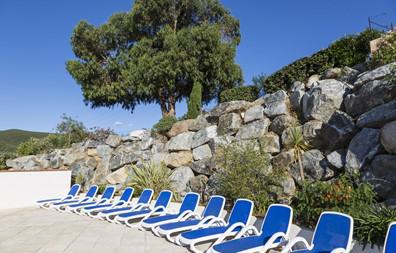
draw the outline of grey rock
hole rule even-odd
[[[263,136],[259,138],[260,148],[261,146],[261,151],[265,153],[276,154],[280,152],[280,139],[278,135],[272,132],[270,132],[263,135]]]
[[[357,117],[375,107],[391,101],[396,98],[396,86],[391,82],[387,80],[375,80],[364,84],[364,85],[355,92],[346,96],[344,100],[345,109],[347,113],[353,117]]]
[[[335,110],[340,109],[343,102],[343,98],[348,91],[348,87],[343,83],[339,81],[331,79],[319,81],[310,91],[304,95],[302,105],[303,103],[303,112],[305,119],[309,120],[312,119],[319,120],[323,122],[327,122]]]
[[[137,130],[131,131],[128,135],[128,140],[131,141],[137,141],[141,140],[145,137],[146,137],[150,135],[150,131],[146,129],[139,129],[141,130]]]
[[[251,139],[255,139],[259,138],[265,134],[268,130],[268,128],[270,124],[270,120],[266,117],[265,119],[252,122],[241,127],[237,134],[236,133],[236,138],[241,140]]]
[[[128,181],[130,174],[133,173],[132,167],[129,165],[127,165],[123,167],[108,175],[107,174],[106,180],[108,183],[113,185],[120,184],[125,185]]]
[[[122,141],[122,137],[118,135],[110,134],[112,135],[109,135],[105,142],[108,145],[114,148],[120,145]]]
[[[171,168],[176,168],[178,167],[190,165],[193,159],[193,157],[191,151],[179,151],[181,152],[176,152],[168,153],[165,158],[164,161],[165,165]]]
[[[98,141],[94,140],[87,140],[84,145],[84,149],[95,148],[99,145],[102,144]]]
[[[358,129],[356,127],[353,120],[350,116],[343,112],[336,110],[331,116],[327,123],[324,124],[322,128],[320,138],[321,138],[320,147],[324,150],[333,150],[347,147],[349,143],[356,133]]]
[[[210,148],[214,151],[215,154],[216,150],[221,149],[227,146],[233,142],[236,138],[232,136],[224,135],[222,136],[217,136],[211,139],[209,143]]]
[[[259,106],[254,106],[250,108],[245,112],[244,117],[244,122],[247,123],[257,120],[263,120],[264,118],[264,113],[263,115],[264,110],[262,106],[258,105]]]
[[[235,113],[228,113],[230,114],[225,114],[221,116],[220,116],[218,125],[217,130],[217,131],[219,135],[223,135],[227,134],[232,135],[236,133],[238,131],[242,124],[242,120],[239,114]]]
[[[81,177],[83,180],[83,184],[87,184],[92,178],[94,174],[94,171],[98,164],[98,162],[93,158],[90,158],[86,159],[81,159],[74,162],[69,166],[69,168],[72,172],[72,176],[77,177]]]
[[[382,79],[387,76],[391,75],[395,73],[396,64],[395,62],[380,67],[371,71],[366,72],[359,75],[357,80],[355,81],[354,86],[357,87],[361,86],[366,83],[370,81]]]
[[[207,144],[200,146],[194,149],[193,150],[193,156],[194,160],[201,160],[207,158],[211,158],[212,156],[212,152],[210,146]]]
[[[295,83],[294,81],[290,89],[290,92],[299,91],[304,91],[305,89],[305,85],[304,83],[299,81],[295,81]]]
[[[317,147],[319,146],[321,141],[320,138],[321,131],[323,126],[323,122],[316,120],[312,120],[307,122],[302,126],[302,131],[304,139],[309,145]]]
[[[293,110],[298,112],[302,111],[302,100],[305,93],[305,91],[303,90],[299,90],[295,91],[292,91],[290,94],[290,100],[291,106]]]
[[[172,128],[168,131],[167,136],[170,138],[185,132],[188,132],[192,125],[194,124],[195,120],[191,119],[189,119],[185,120],[179,121],[173,124]]]
[[[315,85],[316,85],[319,80],[320,80],[320,76],[316,74],[311,76],[310,76],[306,84],[306,89],[310,89]]]
[[[273,119],[273,120],[270,126],[270,130],[280,135],[282,134],[284,130],[292,126],[294,126],[298,124],[298,120],[295,118],[289,115],[280,115]]]
[[[137,162],[141,156],[140,157],[139,152],[141,148],[139,144],[137,143],[125,143],[121,145],[118,148],[113,151],[109,160],[109,168],[112,172],[113,171],[125,165],[129,164],[133,164]]]
[[[203,174],[209,176],[210,176],[215,172],[216,168],[216,162],[214,157],[210,158],[206,158],[196,161],[193,162],[191,167],[193,171],[199,174]]]
[[[383,126],[381,130],[381,143],[387,152],[392,154],[396,154],[396,121],[392,121]]]
[[[217,123],[218,120],[221,115],[233,112],[238,113],[245,111],[252,106],[252,103],[245,101],[232,101],[228,102],[222,103],[217,106],[210,112],[207,114],[206,118],[209,123]]]
[[[305,152],[302,156],[301,161],[304,173],[304,177],[313,180],[325,180],[329,179],[334,176],[334,171],[330,169],[329,165],[322,153],[318,150],[310,150]],[[297,180],[301,180],[300,173],[299,164],[295,163],[293,166],[293,175]]]
[[[351,173],[357,172],[364,166],[366,162],[372,159],[378,152],[380,148],[380,132],[378,129],[364,128],[358,133],[354,136],[350,143],[348,147],[346,158],[346,170]]]
[[[271,161],[274,168],[278,168],[280,169],[285,168],[289,168],[295,161],[295,154],[294,149],[289,149],[291,150],[284,151],[277,155],[273,157],[273,158]]]
[[[191,148],[193,141],[194,132],[185,132],[171,138],[168,143],[168,150],[171,151],[187,151],[191,150]]]
[[[206,119],[204,115],[199,115],[193,122],[189,127],[188,131],[198,131],[211,125],[209,123]]]
[[[291,127],[290,127],[284,130],[281,136],[281,141],[282,145],[284,148],[288,148],[293,146],[293,141],[294,139],[293,134],[296,133],[303,133],[302,130],[302,126],[295,126]]]
[[[210,126],[200,130],[193,135],[192,142],[192,148],[195,148],[199,146],[203,145],[207,143],[212,139],[217,136],[217,126]]]
[[[374,186],[374,190],[382,197],[386,199],[395,198],[396,196],[395,188],[396,180],[396,155],[376,155],[371,164],[372,173],[372,177],[367,180]]]
[[[327,155],[326,157],[329,163],[334,167],[338,169],[341,169],[345,167],[346,161],[346,154],[347,150],[345,149],[339,149],[341,150],[336,150]]]
[[[265,95],[263,99],[264,101],[264,114],[269,117],[272,118],[281,115],[289,114],[289,98],[286,93],[285,91],[281,90],[274,93]]]
[[[86,154],[82,151],[73,152],[70,148],[66,154],[65,154],[63,159],[64,161],[64,165],[67,166],[71,165],[71,164],[77,160],[85,158]]]
[[[168,155],[168,153],[160,152],[156,153],[153,153],[152,157],[151,155],[150,163],[156,165],[161,165],[159,164],[164,163],[165,160]]]
[[[338,79],[338,80],[349,83],[351,84],[355,82],[358,76],[361,72],[355,69],[346,66],[342,69],[342,73],[341,75]]]
[[[110,157],[113,150],[112,148],[107,145],[98,145],[96,149],[96,150],[98,157],[103,159],[108,158]]]
[[[378,128],[384,125],[385,123],[396,120],[396,101],[393,101],[388,103],[380,105],[361,115],[360,116],[357,121],[357,126],[361,128],[367,127],[374,128]]]
[[[199,193],[202,195],[204,194],[205,190],[208,180],[209,180],[207,176],[203,175],[199,175],[190,179],[190,180],[188,183],[188,188],[190,191]]]
[[[193,177],[194,179],[194,174],[190,167],[184,166],[182,166],[184,167],[179,167],[173,170],[171,175],[171,179],[172,185],[176,192],[180,193],[184,193],[187,191],[188,183]]]
[[[154,138],[150,137],[147,137],[143,139],[141,143],[141,150],[147,150],[151,149],[154,144],[154,140],[155,142]]]
[[[342,76],[343,70],[340,68],[329,68],[331,69],[327,69],[323,74],[321,78],[322,79],[337,79]]]

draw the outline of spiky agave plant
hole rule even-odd
[[[304,138],[301,127],[295,126],[290,128],[291,143],[291,147],[294,149],[294,153],[296,158],[299,165],[299,168],[301,179],[304,180],[304,172],[301,159],[301,155],[307,150],[310,148]]]

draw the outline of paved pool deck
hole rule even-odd
[[[82,252],[87,253],[91,252],[100,253],[125,253],[175,253],[190,252],[185,248],[177,246],[167,241],[163,238],[158,238],[151,233],[128,227],[73,214],[60,213],[56,211],[32,207],[32,208],[5,210],[0,211],[0,253],[78,253]]]

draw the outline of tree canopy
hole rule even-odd
[[[202,85],[202,102],[207,103],[218,96],[222,90],[240,85],[242,81],[242,73],[240,67],[234,62],[236,47],[240,42],[239,21],[231,16],[230,12],[224,8],[218,0],[136,0],[131,11],[126,13],[119,13],[112,15],[106,24],[96,27],[83,20],[75,27],[71,40],[72,47],[77,59],[67,61],[67,69],[81,87],[86,104],[93,107],[121,105],[125,109],[133,111],[137,104],[156,103],[160,105],[163,116],[174,116],[176,102],[188,97],[194,84]]]

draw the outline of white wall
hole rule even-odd
[[[17,208],[32,206],[34,206],[36,201],[42,199],[52,198],[65,195],[69,191],[71,180],[71,171],[8,171],[6,172],[0,172],[0,209]]]

